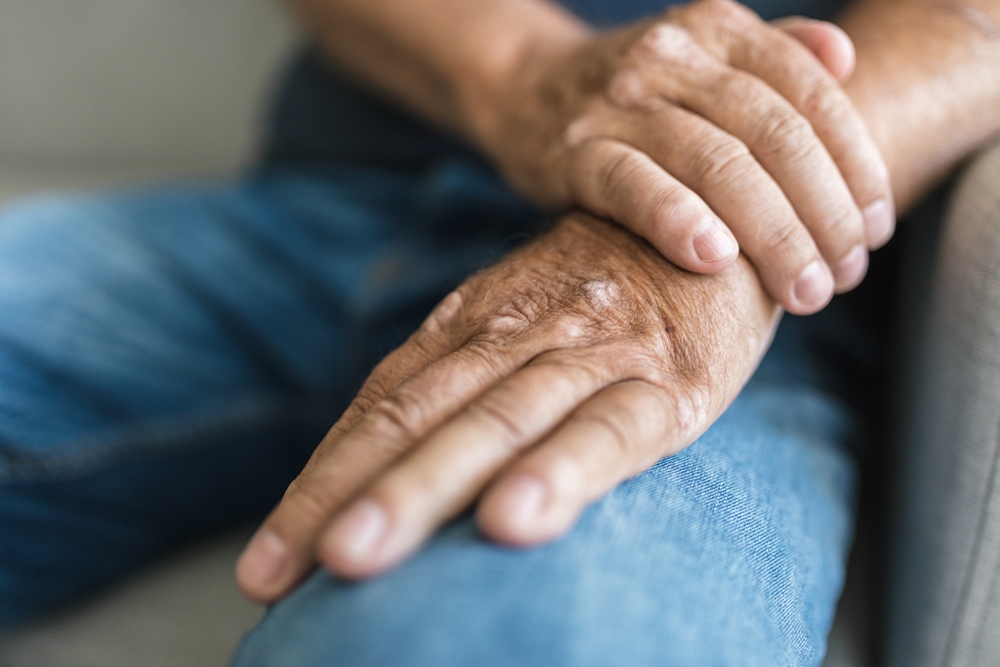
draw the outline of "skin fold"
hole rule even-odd
[[[241,556],[236,575],[246,595],[271,602],[291,590],[319,562],[343,577],[365,577],[386,570],[410,554],[443,523],[475,502],[482,532],[504,543],[528,545],[558,537],[586,505],[628,477],[695,440],[732,401],[763,355],[783,307],[809,313],[862,278],[868,251],[891,236],[895,205],[904,210],[1000,128],[1000,1],[858,0],[839,22],[846,32],[800,18],[767,25],[729,0],[704,0],[619,31],[596,33],[557,6],[537,0],[472,3],[465,0],[298,0],[293,4],[337,67],[418,114],[480,145],[521,193],[554,209],[581,207],[545,234],[464,284],[440,305],[409,341],[382,361]],[[743,252],[699,266],[696,240],[706,221],[723,225]],[[823,298],[806,307],[794,301],[796,276],[815,261],[829,280]],[[864,252],[852,280],[837,280],[837,266],[860,244]],[[701,91],[684,67],[694,67],[717,85]],[[677,166],[686,160],[703,166],[689,174]],[[769,214],[752,220],[747,211],[762,205]],[[785,54],[778,68],[769,52]]]

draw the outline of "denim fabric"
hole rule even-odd
[[[693,446],[622,485],[589,509],[566,538],[536,550],[513,550],[490,545],[479,537],[470,518],[463,518],[444,530],[427,548],[397,570],[368,583],[349,585],[320,572],[272,609],[239,650],[232,667],[318,667],[328,665],[415,667],[654,667],[810,666],[820,664],[841,581],[852,524],[851,502],[854,469],[841,444],[851,438],[852,421],[842,405],[806,385],[775,383],[755,380],[713,428]]]

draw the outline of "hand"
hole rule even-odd
[[[886,168],[865,126],[836,80],[849,77],[855,57],[849,38],[832,24],[794,18],[770,25],[731,0],[704,0],[669,10],[657,19],[622,30],[528,50],[516,75],[478,114],[473,132],[516,189],[538,203],[555,208],[577,205],[626,225],[681,268],[709,274],[732,264],[740,247],[756,267],[769,293],[792,313],[807,314],[823,308],[835,290],[846,291],[861,281],[867,269],[867,250],[885,244],[894,229],[894,206]]]
[[[505,543],[528,545],[551,539],[568,530],[584,507],[620,482],[691,443],[718,417],[748,379],[766,346],[780,310],[763,291],[752,267],[744,260],[712,277],[678,270],[649,245],[618,226],[579,213],[465,283],[439,305],[412,338],[382,361],[247,547],[236,570],[243,592],[258,601],[272,601],[287,592],[320,561],[334,572],[348,578],[372,576],[407,558],[445,522],[478,501],[478,524],[487,535]]]

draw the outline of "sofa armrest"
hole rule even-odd
[[[938,237],[933,260],[920,268],[933,272],[917,342],[908,362],[902,440],[894,469],[899,482],[893,511],[885,644],[887,663],[893,667],[967,667],[998,664],[1000,660],[1000,147],[999,143],[976,157],[957,181]]]

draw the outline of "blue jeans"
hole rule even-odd
[[[327,164],[266,166],[235,185],[181,185],[127,192],[37,197],[0,210],[0,626],[7,626],[97,588],[174,546],[235,524],[259,519],[275,502],[376,361],[400,342],[450,288],[537,229],[539,218],[478,164],[457,158],[417,170]],[[350,586],[319,572],[269,612],[240,648],[234,665],[602,665],[818,665],[841,584],[852,528],[855,443],[861,431],[850,400],[851,369],[863,367],[867,342],[836,307],[816,318],[786,320],[754,380],[719,422],[697,444],[622,485],[591,508],[566,538],[538,550],[512,551],[481,540],[467,517],[453,523],[413,560],[375,581]]]
[[[508,550],[483,541],[468,516],[453,523],[416,557],[388,575],[360,585],[341,582],[321,571],[272,609],[239,649],[233,667],[318,667],[328,665],[434,667],[480,665],[492,667],[793,666],[819,665],[839,588],[851,528],[850,495],[853,468],[835,443],[847,437],[845,412],[818,393],[787,386],[754,383],[700,442],[622,485],[588,510],[569,535],[553,544],[532,550]]]

